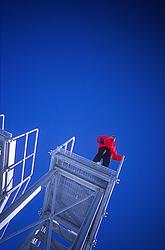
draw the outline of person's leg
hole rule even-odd
[[[110,160],[110,150],[108,149],[106,149],[106,151],[103,155],[103,164],[101,164],[107,167],[109,166]]]
[[[96,155],[93,160],[95,162],[99,162],[100,161],[102,157],[104,152],[105,152],[106,148],[104,147],[103,147],[99,149],[97,154]]]

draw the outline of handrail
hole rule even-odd
[[[19,161],[13,164],[6,169],[6,171],[10,171],[9,170],[14,168],[18,165],[22,163],[23,164],[22,167],[21,180],[18,186],[22,186],[25,180],[24,178],[25,164],[26,160],[32,157],[32,161],[31,170],[30,174],[28,175],[26,179],[30,178],[32,176],[34,169],[34,164],[36,152],[38,137],[39,129],[37,128],[35,129],[34,129],[25,133],[15,137],[10,140],[9,139],[9,143],[14,142],[12,141],[17,141],[19,139],[23,137],[25,137],[25,141],[24,148],[23,158]],[[27,155],[27,150],[29,135],[33,133],[35,133],[35,139],[33,148],[33,152],[31,154]]]
[[[58,149],[63,148],[66,150],[68,150],[68,148],[67,148],[69,143],[72,142],[71,147],[69,151],[72,153],[75,142],[75,137],[72,137],[72,138],[65,142],[65,143],[58,147]]]
[[[123,154],[121,161],[120,160],[119,165],[117,171],[117,179],[119,175],[123,164],[125,159],[125,156]]]
[[[34,129],[9,140],[8,139],[9,147],[10,150],[10,144],[11,146],[13,142],[15,146],[15,148],[11,150],[14,150],[14,159],[15,157],[15,153],[17,156],[18,151],[16,151],[16,149],[17,141],[22,140],[23,137],[24,142],[24,146],[22,158],[14,163],[15,159],[10,164],[8,160],[8,164],[2,172],[4,180],[3,185],[3,191],[5,195],[3,205],[1,210],[3,211],[6,205],[6,203],[12,193],[14,195],[13,196],[10,201],[10,205],[14,203],[19,194],[22,195],[24,194],[26,190],[32,176],[33,175],[36,152],[38,137],[39,129],[38,128]],[[31,144],[32,149],[32,150],[33,151],[29,152],[28,151],[29,140],[32,133],[34,134],[34,141],[32,145]],[[30,172],[28,172],[28,177],[26,174],[26,161],[31,158],[32,159],[30,167]],[[21,166],[21,170],[19,170],[21,175],[17,181],[16,179],[17,167],[19,165]],[[0,240],[2,239],[6,231],[10,221],[9,220],[0,236]],[[22,186],[24,188],[21,190]],[[3,115],[0,116],[4,117]],[[16,181],[14,184],[15,179]]]

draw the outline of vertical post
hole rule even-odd
[[[75,137],[73,137],[72,139],[71,150],[70,148],[71,153],[72,153],[75,142]]]
[[[51,184],[52,185],[54,186],[53,195],[51,207],[51,214],[50,219],[48,223],[49,223],[48,231],[48,235],[47,240],[46,250],[50,250],[51,241],[52,231],[53,221],[52,219],[54,215],[55,209],[55,203],[56,191],[57,181],[58,175],[57,173],[56,178],[53,178]]]
[[[27,145],[28,139],[28,135],[26,132],[25,139],[25,144],[24,149],[23,162],[22,169],[21,182],[23,181],[24,177],[24,173],[25,165],[26,157]]]
[[[5,115],[3,114],[1,114],[0,117],[2,117],[2,130],[4,130],[5,119]]]
[[[119,175],[124,161],[125,157],[126,156],[123,156],[119,164],[117,171],[117,179]]]
[[[34,148],[33,155],[32,165],[31,172],[31,176],[33,174],[34,166],[35,159],[36,153],[37,144],[39,131],[38,129],[34,130],[36,131],[36,135]]]

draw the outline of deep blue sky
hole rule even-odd
[[[116,134],[118,153],[127,155],[127,159],[122,169],[120,185],[116,187],[108,208],[109,216],[104,220],[99,232],[96,250],[147,250],[163,250],[163,229],[165,233],[164,168],[164,142],[163,113],[165,93],[164,88],[165,54],[164,43],[165,45],[164,8],[159,1],[119,1],[65,1],[14,1],[10,2],[6,0],[1,5],[1,54],[0,109],[6,116],[6,129],[12,132],[14,136],[36,127],[40,129],[39,143],[38,147],[34,178],[32,182],[37,179],[49,169],[49,156],[47,152],[71,137],[76,136],[75,152],[90,159],[95,155],[97,148],[96,135],[105,135]],[[19,227],[23,220],[26,224],[36,216],[42,202],[42,196],[40,197],[15,219],[15,226]],[[2,249],[15,249],[17,240],[13,238]],[[29,213],[29,220],[24,214]]]

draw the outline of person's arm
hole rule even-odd
[[[113,159],[120,161],[122,158],[122,156],[115,154],[113,154]]]
[[[113,149],[113,153],[112,158],[119,161],[122,159],[122,156],[118,155],[117,152],[115,144],[114,143]]]

